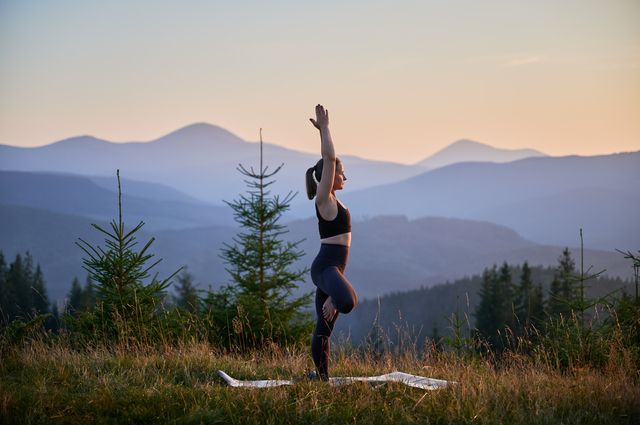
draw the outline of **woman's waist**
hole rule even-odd
[[[323,243],[320,245],[320,249],[317,255],[317,258],[322,258],[341,263],[346,264],[348,258],[349,252],[349,247],[344,245],[332,244],[327,244]]]
[[[321,245],[335,245],[349,247],[351,242],[351,232],[345,233],[321,239]]]

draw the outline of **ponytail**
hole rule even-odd
[[[315,169],[313,166],[306,171],[306,189],[309,200],[313,199],[315,196],[317,192],[317,186],[316,182],[313,177],[313,172],[314,174]]]
[[[323,163],[323,159],[321,158],[314,167],[309,168],[306,173],[306,188],[308,197],[311,201],[316,195],[317,191],[317,185],[316,181],[319,183],[322,177]],[[313,176],[315,172],[315,181]]]

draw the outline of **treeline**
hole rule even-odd
[[[28,322],[34,318],[42,315],[51,314],[43,322],[44,328],[54,334],[58,333],[59,329],[65,328],[65,317],[76,318],[96,307],[96,284],[88,273],[83,285],[76,276],[72,282],[63,304],[59,308],[57,302],[51,303],[48,297],[46,283],[42,270],[39,263],[34,266],[34,258],[28,250],[23,257],[19,252],[13,261],[7,264],[4,253],[0,250],[0,330],[14,321]],[[175,293],[167,293],[158,302],[170,308],[180,308],[189,313],[196,313],[201,299],[194,277],[185,266],[177,277],[174,287]]]
[[[480,274],[462,278],[454,281],[404,292],[392,292],[376,299],[363,299],[350,314],[341,316],[336,325],[336,331],[356,342],[364,342],[374,329],[384,332],[391,338],[397,338],[401,333],[410,336],[422,347],[427,339],[438,340],[449,332],[451,314],[459,309],[461,315],[469,319],[464,331],[474,333],[476,328],[496,347],[503,347],[502,342],[498,342],[498,330],[503,336],[505,325],[521,334],[519,326],[539,325],[539,321],[559,314],[570,315],[568,306],[551,293],[572,301],[575,283],[568,278],[567,274],[576,273],[575,261],[567,249],[559,251],[558,266],[531,266],[527,263],[520,265],[510,265],[505,263],[487,268]],[[636,291],[631,280],[601,275],[588,281],[585,295],[590,298],[598,298],[615,291],[618,299],[623,299],[625,293]]]
[[[16,319],[28,320],[39,315],[49,313],[59,317],[56,304],[52,306],[48,298],[44,277],[39,262],[35,267],[32,255],[27,251],[23,257],[19,252],[11,263],[7,263],[4,253],[0,250],[0,325],[8,323]],[[47,329],[57,330],[57,321],[52,317],[48,317],[44,322]]]

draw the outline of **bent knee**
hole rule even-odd
[[[357,297],[353,297],[345,300],[340,303],[336,306],[338,311],[343,314],[347,314],[351,312],[355,307],[357,303]]]

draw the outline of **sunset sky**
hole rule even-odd
[[[434,1],[134,1],[1,0],[0,5],[0,144],[28,147],[40,146],[73,136],[88,135],[116,142],[153,140],[186,125],[202,121],[222,127],[248,141],[258,140],[260,127],[265,141],[298,150],[319,153],[317,133],[309,122],[317,102],[330,110],[331,127],[338,154],[349,154],[371,159],[414,163],[463,138],[507,149],[533,148],[552,155],[591,155],[640,150],[640,0]]]

